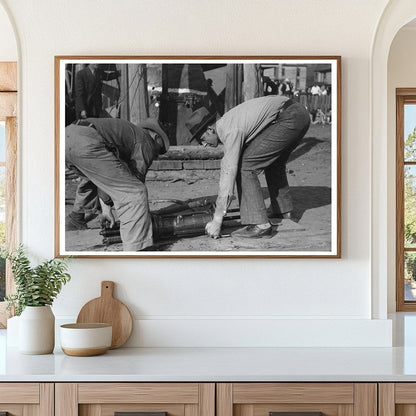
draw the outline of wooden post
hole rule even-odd
[[[168,65],[166,64],[162,64],[162,89],[160,97],[160,104],[159,117],[161,122],[167,123],[168,121],[168,69]]]
[[[167,132],[171,145],[177,145],[176,136],[177,105],[176,101],[171,101],[169,95],[169,68],[170,64],[162,64],[162,92],[160,98],[160,103],[159,120],[165,124]],[[176,69],[173,67],[173,72]]]
[[[130,121],[130,117],[129,96],[129,71],[128,66],[129,65],[125,64],[120,66],[121,74],[120,80],[121,78],[120,87],[121,91],[120,92],[121,105],[120,114],[122,119]]]
[[[263,96],[263,89],[261,77],[261,69],[259,64],[244,64],[244,72],[243,93],[244,101]]]
[[[132,65],[128,65],[129,87],[129,95],[130,121],[136,124],[148,118],[149,116],[149,104],[147,86],[147,69],[146,64]]]
[[[226,81],[225,102],[225,112],[229,110],[242,102],[242,93],[243,71],[243,64],[228,64],[227,67]]]

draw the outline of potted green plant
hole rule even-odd
[[[14,314],[19,316],[19,351],[27,354],[44,354],[51,353],[54,348],[55,319],[51,307],[53,302],[63,287],[70,279],[68,269],[67,258],[47,260],[33,267],[23,246],[19,246],[15,251],[5,253],[5,257],[10,261],[11,268],[16,286],[16,292],[5,297],[9,310],[14,310]]]

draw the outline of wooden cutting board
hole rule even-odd
[[[101,296],[90,301],[83,306],[78,315],[77,319],[77,323],[107,323],[112,325],[112,340],[111,349],[117,348],[123,345],[130,337],[132,330],[132,317],[127,307],[120,301],[113,297],[113,293],[115,284],[111,281],[103,281],[101,284]]]

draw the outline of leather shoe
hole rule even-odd
[[[241,229],[235,231],[231,233],[232,238],[233,237],[244,238],[250,238],[254,239],[263,238],[270,238],[272,233],[272,226],[269,227],[264,229],[259,227],[256,225],[249,225]]]

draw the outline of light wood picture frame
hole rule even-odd
[[[415,283],[414,279],[415,271],[415,258],[416,248],[413,240],[414,230],[412,226],[412,213],[414,189],[414,182],[416,161],[414,159],[413,143],[409,138],[413,133],[415,124],[414,119],[416,107],[416,88],[396,88],[396,310],[399,312],[412,312],[416,311],[415,289]]]
[[[5,208],[4,225],[5,223],[5,248],[10,251],[14,250],[17,246],[18,234],[18,200],[17,196],[18,172],[18,132],[17,109],[17,91],[18,87],[17,78],[17,62],[0,62],[0,122],[5,133],[4,152],[5,161],[0,164],[5,170],[4,174],[5,186],[5,193],[6,197],[4,202]],[[15,292],[15,284],[10,264],[10,262],[6,261],[1,291],[2,297],[0,300],[0,328],[5,328],[7,325],[7,320],[13,312],[6,309],[7,305],[3,295],[9,295]]]
[[[341,57],[335,56],[55,56],[55,255],[84,257],[199,258],[341,258]],[[251,197],[245,181],[251,180],[258,177],[260,185]],[[223,190],[233,188],[233,196],[217,199],[220,182]],[[272,150],[263,150],[262,146],[270,145],[270,140],[281,140]],[[262,223],[264,228],[270,220],[271,228],[264,232],[253,226]],[[250,224],[248,238],[237,231]],[[224,206],[227,210],[218,233],[218,220],[225,213]],[[204,134],[209,127],[217,135],[211,136]]]

